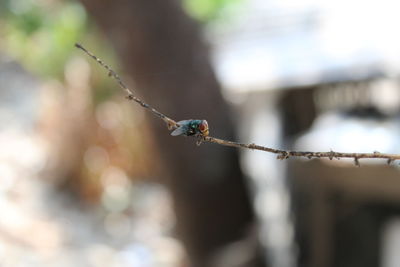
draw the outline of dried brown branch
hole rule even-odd
[[[272,153],[277,155],[277,158],[283,160],[292,157],[305,157],[309,159],[316,158],[327,158],[331,160],[333,159],[350,158],[354,159],[354,164],[359,167],[360,166],[359,159],[386,159],[389,165],[396,160],[400,160],[400,154],[393,154],[381,153],[376,151],[372,153],[352,153],[336,152],[332,151],[324,152],[297,151],[283,150],[266,147],[252,143],[248,144],[235,142],[221,139],[209,136],[197,136],[199,139],[197,143],[206,142],[214,143],[220,145],[232,147],[256,150]],[[118,75],[106,64],[100,59],[90,52],[80,44],[75,44],[75,46],[83,51],[96,61],[108,71],[108,75],[116,80],[120,87],[127,92],[126,99],[134,101],[151,112],[156,116],[163,120],[166,123],[169,130],[175,129],[180,126],[176,121],[165,115],[135,96],[132,91],[128,88]]]
[[[135,96],[132,91],[128,88],[115,71],[113,70],[99,58],[97,57],[81,45],[77,43],[76,42],[75,46],[83,51],[92,58],[96,61],[108,71],[108,76],[114,78],[122,89],[124,89],[127,93],[126,99],[132,100],[138,103],[138,104],[152,112],[155,115],[166,122],[169,130],[176,128],[178,125],[175,121],[165,115]]]

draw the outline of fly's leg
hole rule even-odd
[[[200,134],[197,136],[197,138],[196,145],[199,146],[201,145],[204,140],[204,136]]]

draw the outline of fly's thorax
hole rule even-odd
[[[191,120],[189,124],[190,127],[194,129],[197,129],[201,123],[203,121],[201,120]]]

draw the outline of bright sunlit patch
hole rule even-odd
[[[391,0],[373,1],[352,0],[326,1],[306,0],[294,1],[290,0],[280,1],[275,0],[267,1],[252,0],[245,3],[246,13],[239,17],[237,23],[227,26],[227,30],[221,34],[215,36],[215,42],[214,59],[217,75],[226,89],[235,92],[272,89],[319,83],[323,80],[332,81],[342,77],[330,75],[337,72],[344,73],[348,77],[361,75],[365,69],[372,71],[376,67],[381,67],[398,72],[400,68],[400,52],[398,48],[400,44],[400,37],[398,33],[400,2]]]

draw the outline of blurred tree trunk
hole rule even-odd
[[[201,40],[199,27],[195,22],[185,15],[178,0],[119,0],[113,1],[81,0],[117,50],[125,69],[134,79],[136,83],[135,89],[144,97],[145,101],[176,120],[187,119],[207,119],[210,125],[211,134],[222,138],[235,139],[232,121],[229,115],[229,109],[222,97],[219,86],[210,66],[207,48]],[[239,165],[237,152],[233,149],[206,143],[197,148],[195,140],[191,138],[171,137],[167,131],[164,123],[160,119],[150,118],[159,149],[172,178],[166,182],[173,195],[179,235],[186,247],[193,265],[204,267],[211,265],[207,262],[216,249],[243,236],[247,228],[253,220],[253,215],[250,201]]]

